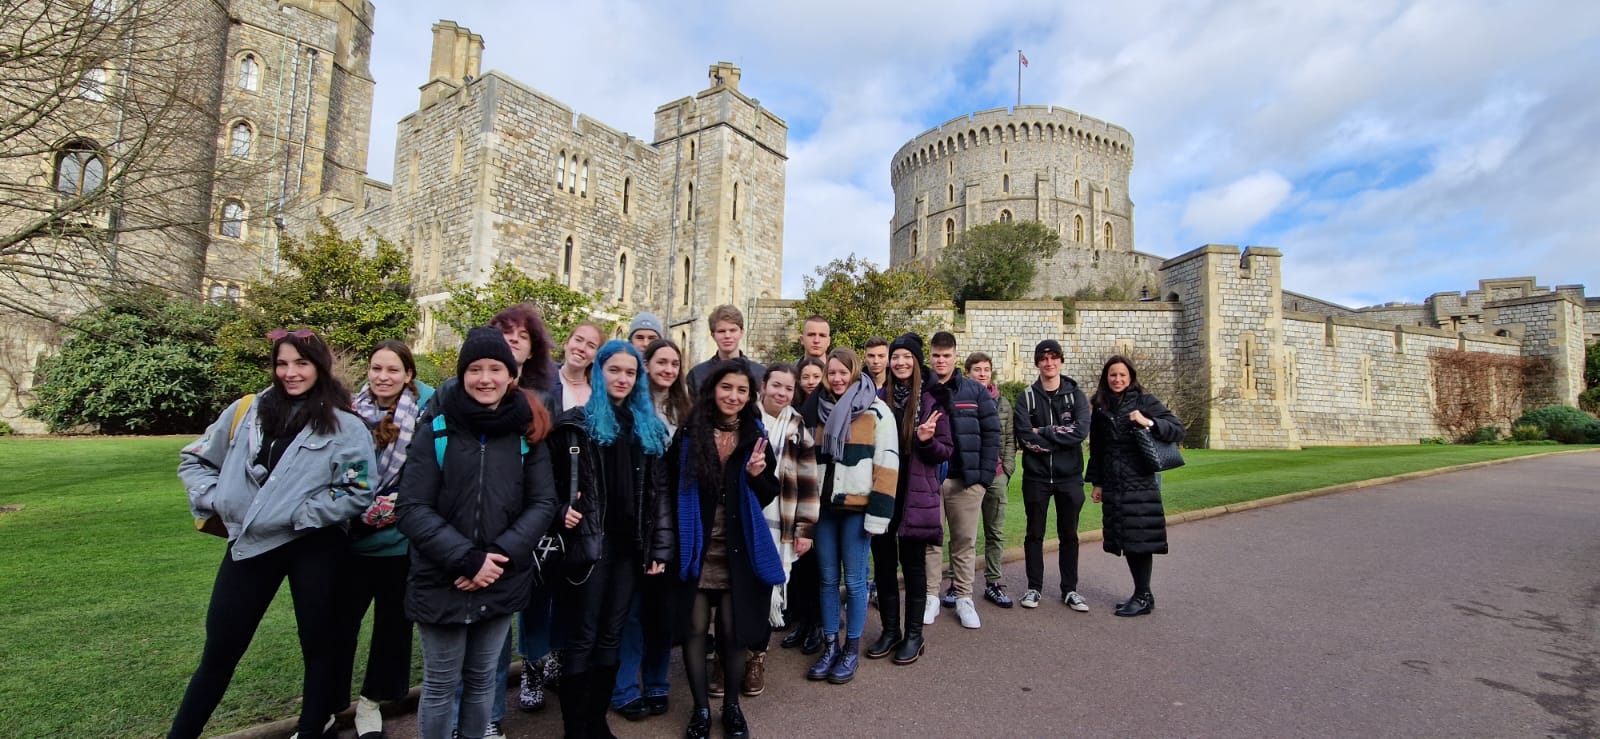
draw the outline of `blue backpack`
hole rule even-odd
[[[443,470],[445,453],[448,437],[446,419],[442,412],[433,417],[431,426],[434,434],[434,441],[436,456],[436,461],[442,473]],[[521,455],[525,459],[529,451],[529,446],[525,437],[519,437]]]

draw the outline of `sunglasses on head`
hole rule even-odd
[[[311,329],[303,328],[290,331],[284,328],[277,328],[270,331],[266,334],[266,338],[272,341],[277,341],[291,336],[297,339],[306,339],[311,337],[315,334]]]

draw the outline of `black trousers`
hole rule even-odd
[[[585,581],[578,572],[575,577],[555,576],[554,604],[555,618],[564,621],[566,640],[561,652],[562,675],[579,675],[601,667],[615,668],[619,663],[619,649],[629,604],[643,575],[643,564],[629,543],[613,544],[626,537],[607,534],[602,557]]]
[[[786,623],[796,627],[817,628],[821,624],[820,603],[820,592],[821,588],[820,571],[816,554],[813,549],[797,559],[792,566],[786,592],[787,596],[787,606]]]
[[[337,650],[341,639],[335,599],[340,560],[347,555],[348,540],[343,531],[332,527],[317,530],[268,552],[238,562],[232,558],[230,544],[217,574],[206,618],[206,638],[201,660],[189,683],[168,736],[174,738],[199,737],[226,690],[263,617],[284,579],[289,581],[303,661],[303,702],[297,730],[307,735],[320,736],[326,719],[349,704],[333,706],[340,661]]]
[[[410,559],[409,555],[374,557],[350,553],[345,560],[336,594],[343,639],[339,648],[341,667],[333,698],[336,705],[347,706],[350,700],[349,691],[361,626],[370,605],[373,614],[373,624],[365,672],[360,695],[379,701],[396,701],[406,698],[410,685],[414,627],[404,614],[404,602]]]
[[[1053,498],[1056,504],[1056,521],[1059,540],[1058,563],[1063,594],[1076,590],[1078,578],[1078,522],[1085,498],[1081,477],[1050,483],[1029,480],[1025,475],[1022,486],[1026,519],[1026,530],[1024,542],[1025,566],[1029,589],[1043,591],[1043,544],[1049,507]]]
[[[904,628],[914,624],[920,628],[927,599],[926,552],[928,542],[902,538],[889,533],[872,536],[871,545],[875,583],[877,587],[880,618],[885,628]],[[905,599],[905,617],[901,620],[901,605],[900,584],[896,578],[897,564],[907,586]]]

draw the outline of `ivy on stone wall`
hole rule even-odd
[[[1522,412],[1522,404],[1530,389],[1550,381],[1550,364],[1548,359],[1455,350],[1435,350],[1429,354],[1435,389],[1434,418],[1440,428],[1454,441],[1470,440],[1479,428],[1489,426],[1512,427],[1513,422]]]

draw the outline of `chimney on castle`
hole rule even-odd
[[[726,87],[733,90],[738,90],[739,81],[741,76],[740,68],[729,62],[719,61],[711,66],[708,73],[711,89]]]
[[[420,107],[425,108],[448,96],[465,84],[468,80],[479,75],[484,44],[481,36],[448,20],[441,20],[432,26],[433,41],[428,82],[421,86]]]

